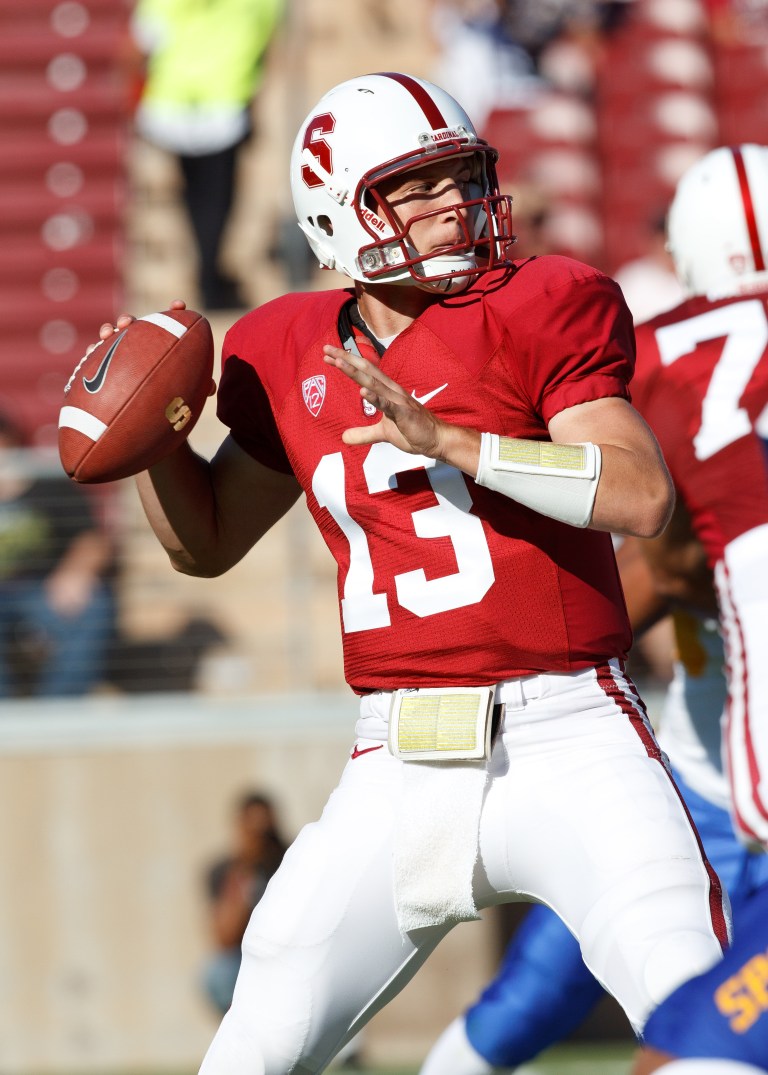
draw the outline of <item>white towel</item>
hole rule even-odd
[[[473,873],[478,854],[480,818],[487,778],[487,761],[465,761],[454,762],[404,762],[402,794],[395,832],[394,851],[395,895],[399,927],[403,934],[417,928],[476,919],[480,917],[473,896]]]

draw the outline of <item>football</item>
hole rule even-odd
[[[209,322],[197,311],[182,309],[148,314],[101,343],[81,360],[65,387],[65,401],[59,416],[59,454],[64,470],[73,480],[83,483],[104,483],[134,475],[161,461],[187,438],[200,416],[212,387],[214,356],[213,338]]]

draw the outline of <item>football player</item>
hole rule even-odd
[[[713,572],[727,654],[729,691],[724,737],[735,823],[743,839],[754,847],[768,847],[768,669],[764,657],[768,631],[768,246],[768,147],[749,144],[713,150],[691,167],[680,180],[668,216],[668,242],[677,273],[692,297],[637,329],[638,375],[632,387],[634,401],[656,432],[692,526],[704,546]]]
[[[137,480],[148,520],[178,571],[215,577],[236,563],[302,494],[337,563],[346,679],[361,701],[351,756],[320,819],[299,833],[250,919],[232,1005],[202,1062],[203,1075],[273,1075],[322,1072],[346,1041],[404,986],[452,926],[503,900],[535,900],[550,905],[579,937],[586,962],[639,1028],[664,995],[720,959],[730,931],[727,901],[706,858],[624,664],[631,639],[610,533],[649,537],[661,532],[673,507],[673,489],[656,440],[628,400],[635,348],[632,319],[616,284],[591,267],[558,256],[512,260],[511,200],[497,189],[495,150],[480,139],[464,109],[439,87],[404,74],[381,73],[348,80],[325,94],[300,125],[289,168],[298,221],[320,263],[350,278],[347,288],[285,296],[243,316],[226,335],[217,413],[231,431],[210,462],[184,445]]]
[[[734,903],[735,937],[741,937],[739,907],[768,877],[765,812],[766,791],[759,781],[768,763],[767,684],[761,660],[768,599],[766,420],[768,397],[768,270],[768,148],[749,145],[714,150],[691,168],[680,181],[669,215],[669,246],[680,278],[691,297],[638,329],[638,355],[632,398],[656,432],[679,491],[675,526],[642,547],[654,570],[655,589],[673,600],[706,603],[703,587],[690,591],[691,575],[699,570],[699,541],[674,541],[675,536],[696,530],[717,583],[720,626],[728,641],[728,698],[721,665],[725,659],[719,633],[706,629],[702,620],[677,613],[679,660],[662,721],[661,737],[708,854]],[[534,908],[512,941],[496,978],[472,1007],[449,1026],[428,1055],[421,1075],[483,1075],[498,1067],[513,1068],[564,1037],[582,1021],[603,993],[582,963],[575,940],[547,908]],[[747,843],[737,841],[731,814]],[[727,734],[721,750],[721,725]]]

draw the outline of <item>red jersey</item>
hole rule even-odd
[[[636,405],[656,433],[676,485],[713,568],[720,613],[720,625],[726,644],[728,696],[723,736],[733,811],[738,828],[749,839],[768,847],[768,677],[765,659],[768,631],[768,290],[714,301],[698,296],[638,328],[638,374],[631,387]]]
[[[740,535],[768,521],[768,474],[765,438],[768,434],[766,417],[761,418],[768,402],[768,292],[713,301],[699,295],[637,328],[637,369],[631,386],[633,402],[655,432],[676,485],[713,567],[722,559],[724,548]]]
[[[609,535],[554,521],[474,482],[469,476],[429,458],[407,454],[386,443],[350,447],[341,442],[344,429],[379,421],[380,414],[366,415],[357,385],[323,362],[323,344],[340,344],[339,314],[354,292],[346,290],[284,296],[241,318],[225,337],[218,414],[240,446],[264,465],[296,476],[306,494],[308,506],[337,564],[346,679],[356,692],[403,687],[490,684],[518,675],[575,670],[626,654],[632,639]],[[436,301],[390,344],[380,361],[381,369],[446,421],[514,437],[548,439],[547,422],[564,408],[611,395],[626,398],[634,360],[634,326],[617,285],[595,270],[563,257],[544,257],[483,276],[466,292]]]

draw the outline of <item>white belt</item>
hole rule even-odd
[[[384,742],[388,741],[390,713],[395,691],[377,691],[360,698],[360,717],[356,726],[356,733],[358,737]],[[524,709],[527,701],[540,697],[542,691],[541,682],[544,677],[537,675],[528,675],[500,682],[495,687],[495,703],[504,705],[507,712],[512,712]],[[473,690],[477,688],[447,688],[451,690]]]

